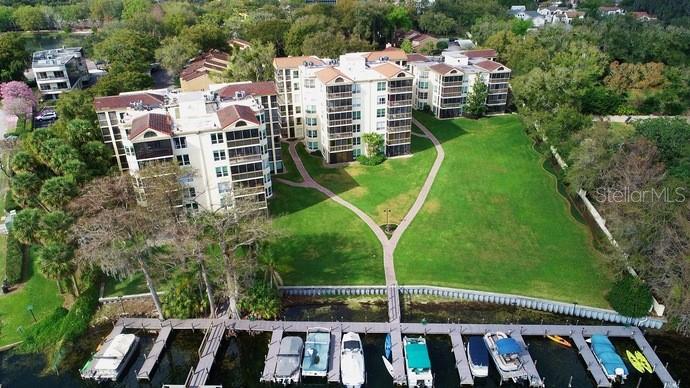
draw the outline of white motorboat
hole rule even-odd
[[[489,357],[486,345],[481,336],[471,336],[467,344],[467,355],[471,373],[475,378],[487,377],[489,369]]]
[[[89,361],[84,365],[80,371],[82,378],[100,381],[104,381],[108,380],[115,381],[121,376],[136,350],[139,343],[139,338],[132,334],[118,334],[111,341],[104,345],[104,349],[97,351]]]
[[[423,337],[413,338],[403,337],[404,353],[407,376],[408,383],[408,387],[420,387],[433,388],[433,378],[429,356],[426,341]]]
[[[528,375],[521,361],[520,355],[523,351],[522,345],[502,332],[491,332],[484,335],[484,341],[502,379],[503,380],[511,380],[515,382],[527,379]]]
[[[329,364],[329,357],[331,334],[329,328],[309,328],[307,334],[306,338],[304,354],[302,362],[302,376],[326,377]]]
[[[365,382],[365,368],[362,341],[357,333],[349,332],[343,335],[341,345],[341,380],[343,385],[347,388],[359,388],[363,386]]]
[[[292,336],[282,338],[277,358],[277,363],[274,377],[274,381],[283,385],[296,384],[300,383],[301,374],[301,370],[300,366],[304,345],[303,341],[300,337]]]

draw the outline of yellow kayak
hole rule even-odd
[[[626,355],[630,364],[639,372],[644,374],[645,370],[644,366],[638,359],[636,355],[629,350],[626,350]]]
[[[638,350],[638,351],[635,352],[635,357],[640,364],[644,369],[646,371],[649,373],[653,373],[653,369],[652,367],[646,358],[643,354],[643,353]]]

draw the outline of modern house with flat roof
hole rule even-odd
[[[75,89],[84,87],[89,81],[90,77],[86,62],[84,57],[82,47],[59,48],[34,52],[32,56],[32,70],[39,90],[46,98],[55,99],[61,93]]]
[[[181,166],[193,169],[195,173],[185,180],[184,205],[189,208],[201,208],[213,210],[232,205],[236,199],[242,197],[256,202],[258,208],[267,208],[266,199],[272,196],[271,171],[282,172],[282,162],[279,139],[280,130],[275,88],[272,82],[212,85],[209,91],[184,92],[173,90],[153,90],[125,93],[115,96],[97,97],[94,102],[104,142],[111,146],[119,168],[135,176],[142,167],[157,161],[177,161]]]

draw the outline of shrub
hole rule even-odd
[[[632,317],[642,317],[647,315],[652,304],[652,295],[649,286],[640,279],[627,274],[616,282],[607,296],[607,298],[613,308],[619,313],[625,316]]]
[[[172,318],[179,318],[181,319],[199,317],[207,313],[209,308],[205,292],[199,285],[198,277],[196,273],[188,272],[176,276],[172,286],[163,296],[162,300],[164,308],[165,314]]]
[[[377,165],[381,163],[385,160],[385,156],[381,154],[377,154],[370,157],[364,156],[365,155],[360,155],[357,159],[358,162],[363,165],[369,166],[373,166]]]
[[[278,290],[267,283],[263,281],[257,281],[248,291],[246,295],[239,300],[239,308],[251,318],[256,319],[273,319],[277,317],[280,311],[280,296]]]
[[[21,243],[17,241],[13,234],[9,232],[6,242],[7,243],[6,250],[5,276],[11,284],[15,284],[21,282],[22,278],[22,272],[24,259],[23,250]]]
[[[5,212],[9,212],[13,210],[20,210],[20,206],[15,202],[11,189],[6,192],[5,199]]]

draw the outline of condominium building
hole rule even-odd
[[[69,48],[59,48],[34,52],[32,56],[32,69],[39,91],[45,96],[52,99],[57,98],[60,93],[66,92],[76,88],[81,88],[89,82],[90,76],[81,47],[73,47]]]
[[[440,119],[452,118],[461,116],[468,97],[475,83],[481,82],[488,86],[488,96],[486,102],[487,110],[489,114],[501,113],[505,111],[508,95],[511,70],[505,66],[495,61],[497,55],[495,50],[485,49],[481,50],[445,50],[440,57],[427,57],[416,55],[408,61],[409,70],[414,76],[415,81],[413,102],[415,109],[422,110],[428,107],[435,116]]]
[[[112,147],[114,156],[120,169],[136,176],[140,168],[154,161],[176,161],[182,166],[191,168],[195,173],[185,179],[184,205],[189,208],[202,208],[213,210],[231,205],[240,197],[251,199],[261,208],[266,208],[266,199],[272,196],[271,171],[282,171],[279,137],[280,130],[274,83],[243,83],[236,84],[212,85],[209,92],[189,92],[158,90],[125,93],[115,96],[96,98],[94,102],[104,142]]]
[[[180,86],[182,91],[204,91],[209,90],[210,85],[215,82],[211,79],[215,75],[220,75],[227,69],[229,57],[228,53],[215,49],[213,49],[202,54],[191,60],[185,67],[180,74]]]
[[[365,153],[366,148],[361,136],[366,133],[378,133],[385,139],[385,153],[388,157],[410,154],[413,75],[404,69],[407,58],[404,52],[398,49],[388,49],[378,52],[345,54],[336,59],[323,59],[312,56],[275,58],[273,63],[280,107],[284,138],[301,138],[309,151],[320,151],[327,163],[348,162]]]

